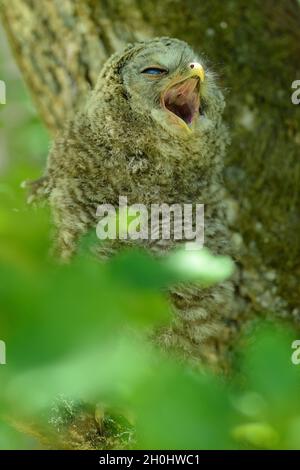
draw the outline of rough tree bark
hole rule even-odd
[[[300,8],[297,0],[233,0],[229,2],[214,0],[118,0],[0,0],[1,17],[17,61],[42,118],[52,134],[59,129],[82,101],[95,82],[98,73],[107,57],[128,42],[147,37],[166,35],[182,38],[210,58],[227,93],[227,120],[232,131],[233,141],[225,173],[227,186],[238,203],[238,216],[233,222],[235,230],[242,235],[245,244],[241,259],[245,266],[245,295],[251,298],[257,309],[270,309],[286,316],[299,318],[299,291],[296,279],[300,272],[299,257],[300,249],[299,192],[300,172],[299,149],[300,142],[299,107],[291,105],[291,83],[300,76],[299,64],[300,42]],[[269,283],[270,290],[260,287],[262,278]]]
[[[82,97],[86,95],[87,90],[94,84],[102,65],[111,54],[122,47],[125,43],[137,40],[152,34],[135,2],[117,1],[112,2],[87,0],[16,0],[8,1],[4,0],[1,4],[2,19],[19,65],[26,81],[39,108],[41,115],[49,129],[53,132],[61,127],[67,116],[74,111]]]

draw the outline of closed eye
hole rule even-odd
[[[169,73],[168,72],[168,70],[156,67],[151,67],[144,69],[141,73],[153,76],[157,76],[165,74]]]

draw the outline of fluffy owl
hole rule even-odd
[[[113,55],[106,63],[101,72],[95,87],[84,105],[57,138],[50,153],[44,178],[32,186],[35,194],[42,194],[48,198],[57,232],[56,245],[60,256],[64,259],[69,259],[75,251],[79,238],[97,224],[97,206],[104,204],[118,205],[120,195],[128,197],[128,204],[143,204],[147,206],[154,203],[179,204],[205,204],[205,245],[214,253],[228,253],[228,234],[224,206],[224,193],[222,181],[223,158],[228,140],[227,130],[222,121],[222,114],[225,104],[224,99],[213,74],[202,59],[183,41],[167,38],[158,38],[149,41],[128,45],[123,52]],[[213,288],[203,289],[196,285],[178,285],[171,290],[170,295],[175,315],[174,325],[158,334],[159,342],[167,347],[178,348],[189,356],[198,357],[204,354],[203,344],[217,344],[219,319],[226,317],[232,306],[232,290],[230,282]],[[174,247],[174,241],[144,241],[143,246],[159,254],[164,253]],[[102,254],[108,254],[120,247],[118,242],[101,246]]]

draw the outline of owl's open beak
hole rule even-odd
[[[201,82],[203,82],[205,76],[203,67],[197,63],[191,63],[189,66],[189,72],[187,76],[179,78],[170,85],[167,88],[162,94],[161,99],[162,107],[168,112],[170,120],[175,124],[179,125],[189,131],[191,131],[194,123],[199,116],[200,108],[200,90]]]

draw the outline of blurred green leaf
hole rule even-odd
[[[178,250],[171,254],[165,262],[166,266],[175,277],[180,281],[192,281],[201,283],[205,285],[209,285],[221,282],[230,277],[234,270],[234,265],[231,259],[227,257],[220,257],[213,256],[207,249],[203,248],[199,250],[188,250],[184,249]]]

